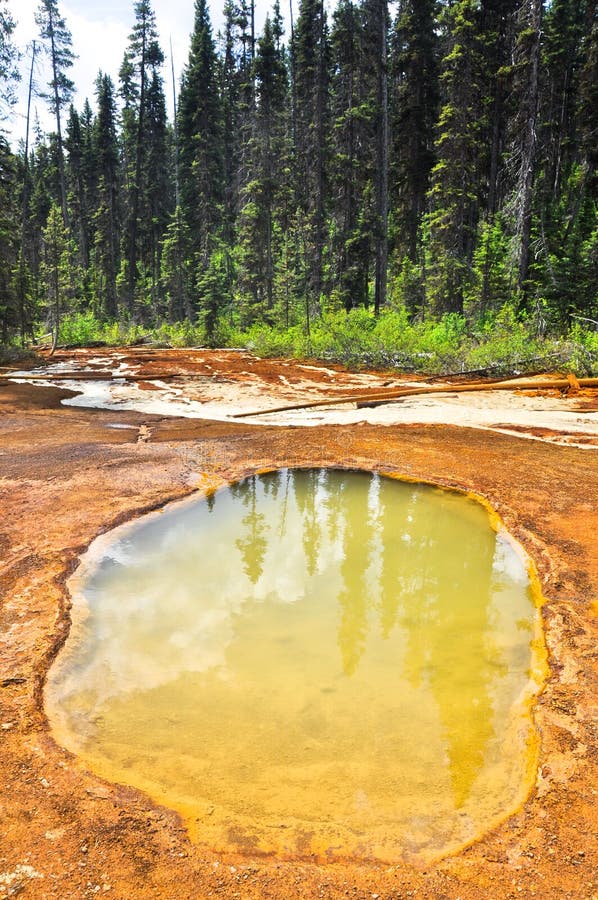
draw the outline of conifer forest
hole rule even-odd
[[[598,99],[598,29],[595,0],[334,0],[293,0],[283,11],[276,0],[260,30],[255,25],[254,0],[224,0],[224,26],[215,33],[206,0],[195,0],[194,24],[182,79],[171,77],[169,55],[158,34],[151,0],[132,3],[130,35],[118,73],[97,73],[94,95],[76,109],[70,70],[77,50],[58,0],[40,0],[36,18],[40,38],[26,51],[14,44],[14,21],[4,0],[0,0],[0,101],[3,122],[14,112],[18,55],[33,69],[35,53],[47,57],[51,79],[38,89],[52,114],[53,128],[46,134],[29,110],[25,139],[14,145],[0,131],[0,342],[22,344],[52,333],[55,341],[91,337],[160,330],[165,339],[231,346],[250,337],[277,352],[287,352],[293,342],[350,360],[357,346],[384,347],[385,361],[406,362],[412,350],[424,360],[435,342],[466,336],[474,350],[484,333],[501,334],[525,355],[536,341],[557,335],[587,349],[581,367],[591,368],[598,354],[596,175]],[[405,337],[425,329],[429,344],[406,347]],[[175,121],[168,118],[166,94],[175,96]],[[480,352],[469,359],[480,366],[490,360]]]

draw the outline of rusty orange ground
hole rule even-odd
[[[598,566],[598,456],[595,452],[472,429],[437,426],[279,428],[153,417],[137,413],[61,408],[62,391],[0,381],[0,896],[42,898],[165,898],[355,898],[455,900],[536,897],[545,900],[598,897],[595,836],[597,830],[595,681]],[[544,612],[551,676],[535,710],[543,742],[537,784],[525,807],[468,849],[425,870],[350,862],[324,866],[308,861],[208,857],[191,844],[176,816],[133,790],[100,781],[51,740],[42,706],[43,678],[69,628],[69,604],[64,585],[81,552],[96,534],[191,491],[193,484],[211,485],[271,466],[337,464],[400,473],[477,492],[487,498],[536,562],[547,601]],[[277,379],[276,361],[260,363],[263,377]],[[151,378],[152,356],[140,352]],[[107,427],[116,421],[134,428]]]

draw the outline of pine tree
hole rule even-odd
[[[346,310],[368,303],[368,282],[372,242],[373,211],[367,199],[371,196],[372,160],[368,152],[369,112],[366,103],[364,77],[363,15],[354,0],[341,0],[335,11],[331,36],[332,77],[331,82],[332,149],[330,167],[331,176],[332,240],[333,257],[332,270],[332,287]]]
[[[195,268],[200,272],[209,265],[210,255],[223,222],[224,176],[224,157],[222,111],[218,89],[218,66],[206,0],[196,0],[194,30],[192,34],[189,59],[183,75],[179,97],[177,115],[179,139],[180,183],[181,210],[189,243],[184,252],[191,262],[191,272]],[[188,284],[186,290],[191,298],[198,298],[198,285]]]
[[[143,183],[144,189],[140,204],[141,224],[140,230],[141,244],[141,257],[148,282],[151,302],[154,313],[164,313],[160,310],[159,287],[161,272],[161,245],[173,208],[173,189],[170,162],[170,145],[167,126],[166,106],[162,80],[154,70],[147,90],[146,133],[144,144],[145,160]]]
[[[36,309],[41,310],[45,301],[41,272],[43,257],[43,234],[52,204],[57,203],[61,207],[58,140],[56,134],[44,135],[37,119],[34,123],[34,142],[29,164],[30,184],[30,193],[27,212],[28,224],[27,230],[28,234],[27,259],[32,281],[32,303]]]
[[[186,253],[191,243],[180,205],[175,208],[167,228],[162,246],[161,263],[161,285],[168,308],[167,312],[169,320],[173,322],[187,319],[192,323],[195,319],[195,309],[189,287],[194,284],[194,275],[191,257]]]
[[[0,123],[6,118],[10,110],[16,101],[14,90],[15,83],[19,80],[18,60],[19,54],[13,40],[13,34],[16,22],[6,7],[7,0],[0,0]]]
[[[119,265],[120,221],[118,198],[119,188],[119,154],[116,127],[116,112],[113,83],[109,76],[99,73],[96,85],[98,111],[93,125],[93,141],[97,182],[95,208],[93,220],[94,230],[93,263],[99,312],[108,318],[116,318],[118,311],[116,282]]]
[[[276,247],[275,221],[280,191],[285,179],[284,167],[289,155],[286,139],[287,125],[287,73],[281,49],[277,48],[274,27],[268,15],[265,22],[263,34],[259,40],[254,64],[256,87],[256,112],[250,151],[251,161],[250,165],[251,179],[243,191],[244,204],[241,214],[239,239],[241,254],[241,287],[249,293],[250,302],[246,302],[244,311],[247,322],[263,314],[271,318],[274,304],[274,280]]]
[[[426,210],[426,199],[430,184],[430,174],[435,161],[434,144],[434,129],[438,116],[439,90],[438,78],[439,52],[436,24],[437,0],[401,0],[391,39],[390,70],[390,107],[392,143],[391,190],[394,213],[394,245],[401,259],[406,255],[413,263],[419,259],[419,235],[422,218]]]
[[[41,271],[45,284],[48,309],[48,316],[53,334],[52,347],[52,354],[58,345],[61,318],[65,310],[72,283],[71,258],[71,250],[68,231],[62,219],[61,211],[57,204],[53,203],[50,209],[47,222],[43,232],[43,245],[44,251]]]
[[[0,133],[0,306],[0,343],[8,343],[9,338],[17,329],[21,323],[19,313],[17,292],[13,277],[17,262],[19,243],[17,192],[16,161],[5,138]]]
[[[549,193],[550,199],[555,200],[559,193],[562,178],[567,176],[572,162],[577,160],[577,105],[580,75],[584,59],[584,38],[595,17],[595,2],[583,2],[572,3],[568,0],[553,0],[547,10],[543,25],[541,86],[542,90],[540,113],[543,130],[542,141],[545,148],[544,171],[545,188]]]
[[[135,23],[129,38],[129,43],[120,73],[121,93],[125,102],[123,113],[123,131],[127,171],[127,201],[125,207],[123,266],[119,280],[125,304],[135,319],[143,315],[142,300],[145,296],[145,280],[139,271],[141,218],[143,205],[153,187],[147,180],[149,173],[147,167],[149,136],[153,126],[151,111],[148,104],[151,97],[150,88],[158,77],[158,71],[165,58],[159,45],[154,13],[149,0],[135,0]]]
[[[67,186],[70,224],[74,235],[76,235],[80,262],[86,270],[89,265],[89,254],[91,225],[89,215],[89,205],[91,200],[87,166],[85,142],[81,119],[73,106],[71,105],[66,127],[65,146],[68,155],[66,169]],[[90,128],[88,123],[86,130]]]
[[[517,100],[517,111],[512,124],[511,166],[515,172],[515,188],[512,200],[512,208],[514,212],[515,254],[517,261],[517,286],[523,302],[527,301],[530,288],[529,277],[530,271],[534,181],[536,172],[539,96],[540,39],[543,6],[543,0],[521,0],[518,11],[517,36],[514,50],[515,68],[515,89]]]
[[[324,0],[301,0],[292,48],[296,103],[296,168],[295,181],[298,206],[303,216],[302,241],[305,251],[304,269],[306,277],[304,288],[308,312],[317,311],[324,283],[324,251],[326,239],[326,224],[328,180],[329,62],[329,43]]]
[[[225,25],[219,69],[219,91],[222,113],[223,175],[223,226],[224,238],[231,247],[234,243],[235,235],[235,225],[239,207],[239,182],[238,173],[240,149],[239,144],[240,129],[239,124],[239,71],[237,61],[237,41],[236,37],[237,21],[236,9],[233,0],[226,0],[223,11]]]
[[[63,218],[66,227],[69,223],[63,145],[61,111],[70,104],[75,86],[66,73],[72,67],[75,57],[72,48],[72,37],[63,17],[60,15],[57,0],[40,0],[40,5],[35,16],[36,23],[40,29],[40,36],[50,61],[52,76],[48,84],[50,92],[44,95],[55,117],[60,181],[60,199]]]
[[[374,287],[374,310],[377,315],[386,302],[388,251],[388,192],[389,158],[388,81],[388,7],[387,0],[364,0],[364,35],[365,49],[364,58],[369,64],[369,100],[373,130],[374,165],[373,170],[373,189],[375,208],[373,239],[375,260]]]
[[[442,96],[435,148],[437,160],[431,174],[431,186],[428,196],[431,211],[427,217],[429,232],[428,290],[434,310],[439,313],[462,312],[475,242],[479,205],[478,201],[482,127],[481,108],[481,79],[483,52],[480,26],[479,7],[476,0],[458,0],[444,9],[443,19],[446,32],[446,47],[441,66]]]
[[[480,11],[481,49],[481,73],[480,90],[482,107],[480,111],[481,147],[481,163],[479,196],[480,206],[486,218],[491,220],[504,202],[508,181],[503,170],[503,159],[506,148],[505,138],[510,110],[509,97],[512,74],[512,60],[517,0],[482,0]]]

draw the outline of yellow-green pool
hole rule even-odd
[[[47,707],[56,737],[101,775],[144,789],[158,801],[183,813],[193,839],[215,850],[299,857],[429,860],[464,845],[513,811],[525,797],[534,778],[537,738],[530,710],[543,678],[544,655],[538,606],[525,559],[505,532],[494,530],[485,507],[461,494],[366,473],[330,470],[282,470],[250,478],[206,498],[165,509],[92,546],[77,583],[72,634],[50,674],[46,692]]]

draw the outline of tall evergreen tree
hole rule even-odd
[[[220,78],[219,91],[222,114],[223,174],[223,231],[225,240],[231,247],[234,243],[234,229],[239,207],[239,138],[240,134],[239,119],[239,71],[237,55],[237,15],[234,0],[226,0],[223,10],[225,24],[219,66]]]
[[[284,167],[288,160],[287,133],[287,72],[281,49],[277,44],[274,25],[267,15],[263,33],[258,42],[254,66],[256,86],[256,108],[251,145],[251,178],[244,191],[244,205],[241,213],[239,240],[242,258],[241,285],[249,294],[250,302],[245,302],[245,314],[248,321],[262,314],[271,317],[274,303],[274,282],[276,243],[275,222],[280,190],[285,180]]]
[[[515,173],[515,187],[513,199],[515,239],[515,252],[517,260],[517,286],[524,302],[528,299],[530,285],[528,281],[530,267],[534,184],[536,168],[539,100],[540,44],[543,4],[542,0],[521,0],[518,11],[517,36],[514,50],[515,66],[515,88],[517,100],[517,112],[512,124],[512,140],[511,163]]]
[[[16,160],[11,152],[6,140],[0,133],[0,300],[0,343],[6,343],[20,324],[18,305],[18,298],[13,278],[16,266],[19,244],[16,165]]]
[[[464,300],[474,248],[479,208],[478,202],[482,125],[481,114],[481,77],[483,61],[479,6],[476,0],[456,0],[442,13],[445,32],[445,50],[441,66],[442,96],[435,148],[437,160],[431,174],[431,187],[427,197],[431,210],[427,218],[429,233],[429,268],[428,288],[434,311],[439,313],[463,311]]]
[[[332,144],[330,168],[331,175],[332,243],[333,256],[332,269],[332,284],[346,310],[368,304],[368,282],[371,248],[372,213],[370,183],[372,175],[372,160],[367,156],[368,140],[368,112],[365,100],[364,69],[363,17],[361,9],[354,0],[341,0],[335,10],[331,35],[331,51],[332,65],[331,88]]]
[[[55,351],[59,339],[61,319],[65,310],[72,283],[72,277],[70,260],[72,256],[68,231],[62,220],[61,211],[57,204],[53,203],[50,209],[47,222],[43,232],[43,242],[44,252],[41,270],[45,284],[48,309],[48,315],[53,336],[51,353]]]
[[[135,23],[129,38],[129,44],[120,73],[122,94],[125,101],[123,116],[124,137],[126,142],[127,182],[127,200],[125,208],[123,270],[120,280],[124,300],[130,312],[137,318],[143,314],[142,301],[145,295],[145,280],[140,277],[139,264],[141,249],[141,213],[148,194],[154,187],[148,180],[147,157],[150,143],[149,136],[153,126],[149,102],[151,98],[150,86],[156,83],[157,73],[164,60],[164,55],[159,45],[154,12],[149,0],[135,0]]]
[[[117,317],[118,308],[116,281],[119,265],[120,219],[118,199],[119,189],[119,152],[116,125],[116,110],[113,83],[109,76],[99,73],[96,86],[98,112],[94,122],[93,140],[97,182],[94,218],[94,241],[93,252],[95,283],[100,313],[109,318]]]
[[[374,286],[374,309],[377,314],[386,303],[388,251],[388,210],[389,148],[388,71],[388,0],[364,0],[364,22],[365,60],[369,62],[370,100],[374,138],[374,166],[373,189],[375,205],[375,222],[373,234],[375,261]]]
[[[39,27],[41,40],[50,61],[52,77],[48,83],[49,93],[44,95],[55,117],[60,181],[60,199],[63,218],[65,226],[69,224],[61,116],[62,110],[70,104],[75,86],[66,73],[72,67],[75,57],[72,47],[72,37],[64,19],[60,14],[57,0],[41,0],[35,16],[36,23]]]
[[[594,0],[572,3],[568,0],[552,0],[544,18],[541,54],[542,58],[540,76],[542,94],[540,108],[541,126],[543,130],[545,186],[551,200],[557,199],[563,177],[567,176],[571,163],[577,160],[577,112],[579,81],[584,59],[585,41],[588,25],[591,31],[597,9]]]
[[[595,1],[568,4],[556,0],[547,8],[542,30],[539,105],[538,146],[534,195],[534,220],[531,233],[535,249],[530,274],[536,292],[548,300],[555,316],[564,324],[569,324],[571,315],[591,316],[598,303],[591,273],[597,266],[596,209],[594,201],[596,184],[595,165],[598,98],[596,94],[598,26]]]
[[[87,103],[87,109],[81,118],[71,104],[66,127],[65,146],[68,155],[66,169],[70,224],[77,241],[80,263],[86,270],[89,266],[89,257],[91,235],[90,206],[93,200],[90,178],[93,172],[93,163],[90,157],[90,145],[92,125],[90,108]]]
[[[185,226],[185,233],[191,243],[184,250],[192,261],[192,265],[200,270],[208,266],[211,253],[222,225],[224,189],[224,157],[222,111],[218,89],[218,66],[208,9],[206,0],[196,0],[194,25],[188,62],[183,75],[179,97],[177,114],[178,118],[181,210]],[[190,296],[198,298],[200,292],[196,283],[186,286]]]
[[[292,48],[296,103],[296,189],[298,205],[302,215],[302,242],[304,249],[305,292],[306,303],[316,310],[319,305],[324,279],[324,251],[326,239],[326,225],[329,145],[328,138],[329,106],[329,65],[330,51],[324,0],[301,0]]]
[[[394,214],[393,243],[401,260],[406,255],[413,263],[418,260],[419,233],[423,216],[426,210],[426,198],[430,185],[430,174],[435,160],[434,147],[434,127],[437,121],[439,96],[438,73],[439,53],[436,19],[438,0],[401,0],[391,38],[390,69],[390,108],[392,143],[391,192]]]
[[[162,79],[154,69],[147,91],[147,98],[145,152],[144,190],[141,200],[141,257],[149,288],[151,305],[155,312],[162,314],[166,311],[160,308],[159,284],[161,272],[161,245],[173,208],[173,187],[171,175],[171,146],[168,133],[166,107]]]
[[[6,118],[11,108],[16,101],[14,90],[15,83],[19,80],[18,59],[19,54],[13,39],[13,34],[15,27],[15,22],[6,5],[8,0],[0,0],[0,123]]]

